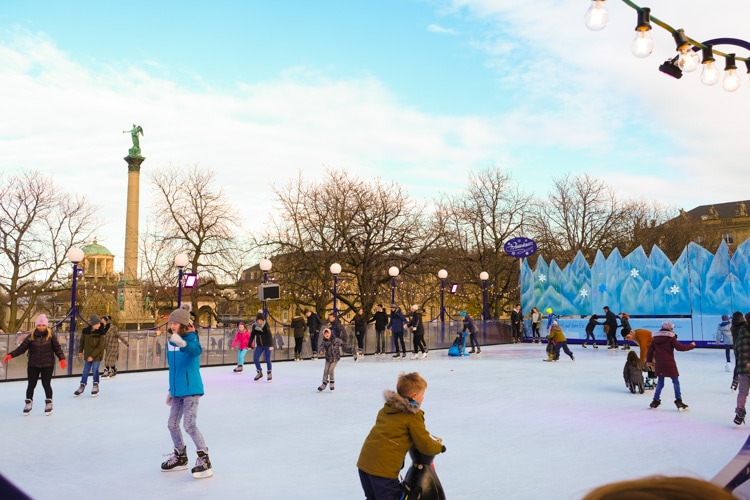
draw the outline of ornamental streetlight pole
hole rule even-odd
[[[440,306],[440,313],[439,315],[441,323],[445,321],[444,293],[445,285],[445,280],[448,276],[448,272],[444,269],[440,269],[438,272],[438,276],[441,281]]]
[[[391,277],[391,304],[395,304],[395,294],[396,282],[396,278],[399,274],[399,268],[395,266],[389,268],[388,272]]]
[[[272,262],[268,259],[265,258],[260,260],[259,265],[260,268],[263,272],[263,284],[265,285],[268,281],[268,273],[272,267]],[[267,302],[264,295],[264,300],[262,301],[262,305],[264,320],[267,319],[268,312],[267,307]]]
[[[482,315],[484,320],[487,320],[489,316],[487,306],[487,280],[489,279],[489,275],[486,271],[482,271],[479,276],[482,281],[483,285],[482,289],[483,307]]]
[[[72,372],[74,356],[73,351],[74,351],[76,319],[77,313],[76,303],[78,264],[84,259],[84,253],[80,248],[74,247],[69,250],[67,255],[68,259],[73,263],[73,273],[71,293],[71,306],[69,314],[70,318],[70,329],[68,347],[68,359],[67,374],[72,376]]]
[[[174,264],[178,269],[178,283],[177,306],[178,310],[181,306],[182,295],[183,273],[183,269],[189,264],[189,257],[185,253],[181,253],[176,255],[174,260]]]
[[[330,267],[330,271],[333,275],[333,314],[338,317],[337,298],[337,278],[340,273],[342,269],[340,264],[334,262]]]

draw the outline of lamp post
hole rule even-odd
[[[174,260],[174,264],[178,269],[178,285],[177,304],[178,310],[181,306],[182,294],[183,272],[184,267],[188,266],[189,258],[185,253],[181,253],[176,255]]]
[[[337,278],[340,273],[342,269],[340,264],[334,262],[330,267],[330,271],[333,275],[333,314],[338,316],[337,301]]]
[[[444,298],[445,280],[448,276],[448,272],[444,269],[440,269],[438,272],[438,276],[441,281],[440,306],[440,314],[439,312],[440,321],[443,322],[445,321],[445,315]]]
[[[266,284],[268,280],[268,273],[272,267],[272,262],[268,259],[265,258],[260,260],[259,265],[260,268],[263,272],[263,284]],[[268,314],[267,307],[267,300],[262,300],[262,306],[264,319],[266,319]]]
[[[71,293],[71,306],[69,314],[70,318],[70,329],[68,347],[68,362],[67,371],[68,375],[72,375],[73,360],[74,358],[73,354],[75,339],[74,335],[76,323],[77,310],[76,303],[78,264],[84,259],[84,253],[80,248],[74,247],[68,251],[67,257],[73,264],[73,273]]]
[[[487,320],[489,316],[487,308],[487,280],[489,279],[489,275],[486,271],[482,271],[479,276],[482,281],[483,285],[482,289],[483,307],[482,316],[483,314],[483,320]]]
[[[399,274],[399,268],[395,266],[389,267],[388,273],[391,277],[391,304],[395,304],[395,294],[396,282],[396,278]]]

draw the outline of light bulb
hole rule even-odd
[[[680,53],[678,61],[678,65],[683,72],[690,72],[695,71],[700,63],[697,53],[692,50],[690,46],[680,51]]]
[[[736,68],[725,70],[725,75],[722,84],[723,89],[728,92],[733,92],[739,89],[740,85],[740,81],[739,77],[736,73]]]
[[[654,42],[650,31],[636,31],[636,36],[631,44],[631,50],[636,57],[643,58],[648,57],[652,52],[654,48]]]
[[[605,0],[592,0],[591,4],[584,16],[584,20],[587,28],[593,31],[598,31],[606,27],[609,22],[609,14],[605,5]]]
[[[703,63],[703,68],[701,76],[701,82],[706,85],[710,86],[716,84],[720,80],[721,72],[714,61],[708,61]]]

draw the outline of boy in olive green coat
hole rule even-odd
[[[403,467],[405,455],[412,446],[425,455],[435,455],[446,451],[441,439],[432,437],[425,427],[424,414],[420,407],[428,383],[416,372],[407,374],[402,372],[397,383],[397,393],[389,390],[384,391],[385,404],[378,414],[375,423],[362,447],[357,464],[363,489],[368,500],[398,499],[402,490],[398,477],[400,471]]]

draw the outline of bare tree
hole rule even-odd
[[[214,183],[215,172],[195,166],[189,169],[180,169],[173,167],[158,170],[151,175],[152,187],[158,194],[155,206],[155,230],[152,241],[161,240],[164,245],[154,265],[164,270],[171,266],[175,254],[181,251],[187,253],[190,259],[189,270],[200,275],[201,286],[212,286],[229,280],[233,283],[239,278],[239,271],[244,267],[241,237],[242,231],[237,222],[237,211],[227,199],[222,188],[217,188]],[[193,310],[197,312],[198,293],[191,295]],[[173,252],[170,256],[169,249]]]
[[[408,200],[399,184],[358,179],[345,171],[328,170],[322,182],[307,184],[300,175],[283,187],[274,189],[281,208],[277,217],[270,223],[271,230],[256,241],[258,247],[264,249],[267,255],[275,255],[275,274],[282,276],[285,285],[299,305],[310,306],[322,314],[331,298],[332,286],[331,264],[338,263],[342,266],[338,298],[344,306],[353,309],[361,307],[370,312],[379,295],[382,301],[390,281],[388,270],[393,265],[400,267],[402,280],[421,272],[419,267],[440,235],[425,207]]]
[[[533,200],[531,196],[522,192],[510,175],[498,167],[492,167],[470,174],[466,190],[456,196],[445,199],[442,204],[442,213],[445,219],[445,233],[441,245],[448,250],[447,257],[449,275],[457,276],[473,291],[481,290],[480,272],[489,273],[491,286],[488,290],[488,301],[491,315],[498,316],[505,307],[504,301],[513,301],[518,290],[519,270],[518,260],[504,253],[503,244],[512,237],[523,236],[531,210]]]
[[[11,175],[0,175],[0,280],[0,290],[9,297],[9,302],[0,304],[0,326],[6,331],[14,331],[36,311],[37,300],[43,294],[67,281],[67,276],[62,272],[68,263],[67,254],[71,247],[82,244],[91,237],[98,224],[95,216],[97,208],[82,198],[61,192],[50,177],[34,171],[26,171]]]
[[[574,177],[567,175],[553,180],[553,186],[546,199],[537,204],[532,223],[536,239],[545,256],[565,262],[571,262],[579,250],[587,260],[591,261],[598,250],[606,253],[632,239],[632,227],[629,206],[618,199],[614,190],[603,181],[586,174]]]

